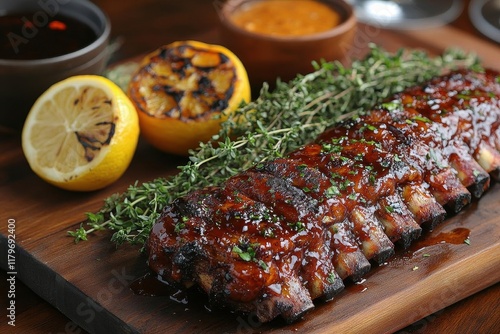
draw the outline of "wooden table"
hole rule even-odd
[[[43,254],[49,251],[60,254],[78,252],[70,239],[64,237],[65,231],[74,227],[84,218],[83,213],[98,209],[103,199],[112,193],[123,190],[137,179],[146,167],[152,177],[173,173],[174,167],[182,163],[184,159],[163,155],[142,143],[131,167],[117,184],[110,188],[90,194],[70,194],[51,187],[39,180],[29,169],[21,152],[19,133],[0,133],[0,183],[1,233],[5,235],[8,219],[17,219],[16,234],[18,246],[34,250]],[[105,0],[94,0],[108,13],[113,25],[113,36],[123,44],[113,56],[112,61],[127,59],[154,49],[159,46],[176,40],[191,39],[218,43],[217,17],[211,0],[123,0],[119,1]],[[6,297],[8,288],[6,271],[0,271],[0,333],[83,333],[85,332],[53,306],[64,309],[61,305],[63,296],[55,296],[47,302],[31,290],[49,297],[51,286],[35,286],[40,272],[32,271],[29,288],[19,281],[16,285],[16,328],[6,325]],[[500,327],[500,285],[497,283],[400,330],[401,333],[492,333]],[[379,29],[369,38],[389,50],[395,50],[401,46],[418,47],[437,54],[449,43],[457,42],[459,46],[467,50],[476,50],[487,65],[499,67],[500,47],[475,31],[465,11],[456,21],[447,26],[433,30],[402,32]],[[113,251],[113,247],[110,243],[88,254],[95,258],[95,271],[106,267],[106,256],[112,253],[118,263],[143,264],[143,257],[130,255],[134,252],[127,248],[122,256]],[[65,263],[52,263],[53,266],[69,266],[75,274],[65,278],[79,282],[79,275],[89,272],[81,268],[82,259],[76,257]],[[56,236],[57,241],[47,249],[37,249],[38,241]],[[359,43],[365,43],[366,32],[371,31],[368,27],[360,25]],[[37,222],[36,228],[24,228],[23,221]],[[478,281],[484,279],[482,272],[477,274]],[[64,300],[67,305],[72,300]],[[100,236],[104,240],[108,236]]]

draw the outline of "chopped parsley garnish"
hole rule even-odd
[[[291,228],[297,232],[301,232],[301,231],[305,230],[305,226],[302,222],[298,221],[298,222],[288,224]]]
[[[327,280],[330,284],[334,284],[336,280],[336,276],[334,272],[333,272],[329,273],[329,274],[327,278]]]
[[[244,242],[240,242],[240,245],[235,245],[232,250],[234,253],[238,254],[241,259],[245,261],[250,261],[255,260],[256,254],[256,250],[259,246],[259,244],[258,243],[248,244]]]
[[[325,195],[329,198],[335,197],[340,195],[340,192],[337,186],[333,185],[332,186],[328,188],[325,192]]]
[[[429,118],[422,116],[417,115],[417,116],[412,117],[412,120],[419,121],[426,123],[431,123],[431,120]]]
[[[395,111],[399,109],[402,106],[400,102],[398,101],[390,101],[392,102],[387,102],[382,104],[382,107],[388,110],[389,111]]]

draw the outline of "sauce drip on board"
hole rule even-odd
[[[231,20],[238,26],[248,31],[260,34],[284,37],[309,35],[326,31],[340,24],[341,18],[339,14],[334,9],[327,5],[318,1],[312,0],[273,0],[269,1],[251,1],[241,6],[232,13]]]
[[[411,250],[415,252],[424,248],[427,247],[443,243],[457,245],[465,243],[469,236],[471,230],[464,228],[456,228],[448,232],[442,232],[435,236],[427,236],[418,240],[412,245]]]
[[[149,272],[138,278],[131,283],[129,287],[135,295],[149,297],[167,297],[172,301],[181,306],[185,307],[183,311],[187,311],[194,307],[202,308],[208,312],[212,312],[212,309],[208,305],[208,301],[205,295],[195,288],[181,288],[175,287],[162,280],[159,276],[151,272]]]
[[[137,279],[130,284],[130,288],[136,295],[147,296],[171,296],[176,294],[176,291],[170,286],[166,283],[161,281],[157,276],[151,273],[148,273],[143,276]]]

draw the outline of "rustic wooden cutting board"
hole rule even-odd
[[[483,198],[423,237],[421,241],[407,251],[399,250],[394,259],[372,271],[361,284],[348,284],[344,292],[329,303],[317,302],[317,307],[296,324],[287,325],[278,320],[268,324],[259,324],[255,317],[233,314],[226,310],[210,310],[204,296],[193,291],[183,295],[149,297],[135,294],[130,288],[131,284],[149,272],[144,258],[136,247],[125,246],[117,249],[109,242],[110,234],[103,232],[75,245],[72,239],[66,236],[66,231],[75,229],[84,218],[84,212],[97,211],[104,199],[113,193],[124,191],[129,184],[175,173],[175,167],[184,163],[184,159],[162,154],[142,142],[130,168],[118,183],[105,190],[85,194],[71,193],[54,188],[37,178],[30,170],[22,154],[19,134],[2,134],[0,140],[0,222],[0,266],[7,271],[8,221],[15,222],[16,251],[15,270],[18,278],[84,329],[97,333],[215,333],[294,332],[322,333],[389,332],[395,331],[495,283],[500,281],[500,184],[495,184]],[[441,53],[446,47],[457,46],[467,51],[476,51],[483,60],[484,65],[499,69],[500,47],[465,35],[450,27],[414,32],[397,33],[360,25],[352,56],[361,56],[366,50],[366,41],[373,41],[392,51],[402,47],[422,48],[434,54]],[[464,243],[466,237],[471,244]]]

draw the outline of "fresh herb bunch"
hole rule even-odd
[[[186,165],[179,167],[179,173],[169,178],[160,178],[140,184],[136,182],[123,193],[113,195],[105,200],[103,207],[96,213],[87,213],[87,220],[75,231],[67,232],[77,240],[87,240],[87,236],[95,231],[108,229],[114,232],[111,239],[116,244],[128,243],[144,245],[152,227],[159,217],[162,209],[174,199],[196,189],[221,183],[229,177],[257,163],[276,157],[280,157],[314,139],[328,127],[340,120],[360,114],[396,92],[423,82],[446,71],[460,67],[479,68],[478,58],[458,50],[450,50],[437,57],[432,57],[421,51],[400,51],[392,55],[373,44],[366,59],[354,61],[348,69],[338,62],[313,63],[314,72],[306,75],[300,75],[288,83],[277,81],[276,88],[271,91],[268,85],[264,84],[258,97],[254,101],[242,106],[223,123],[220,133],[212,138],[214,143],[202,143],[198,149],[190,152],[189,161]]]

